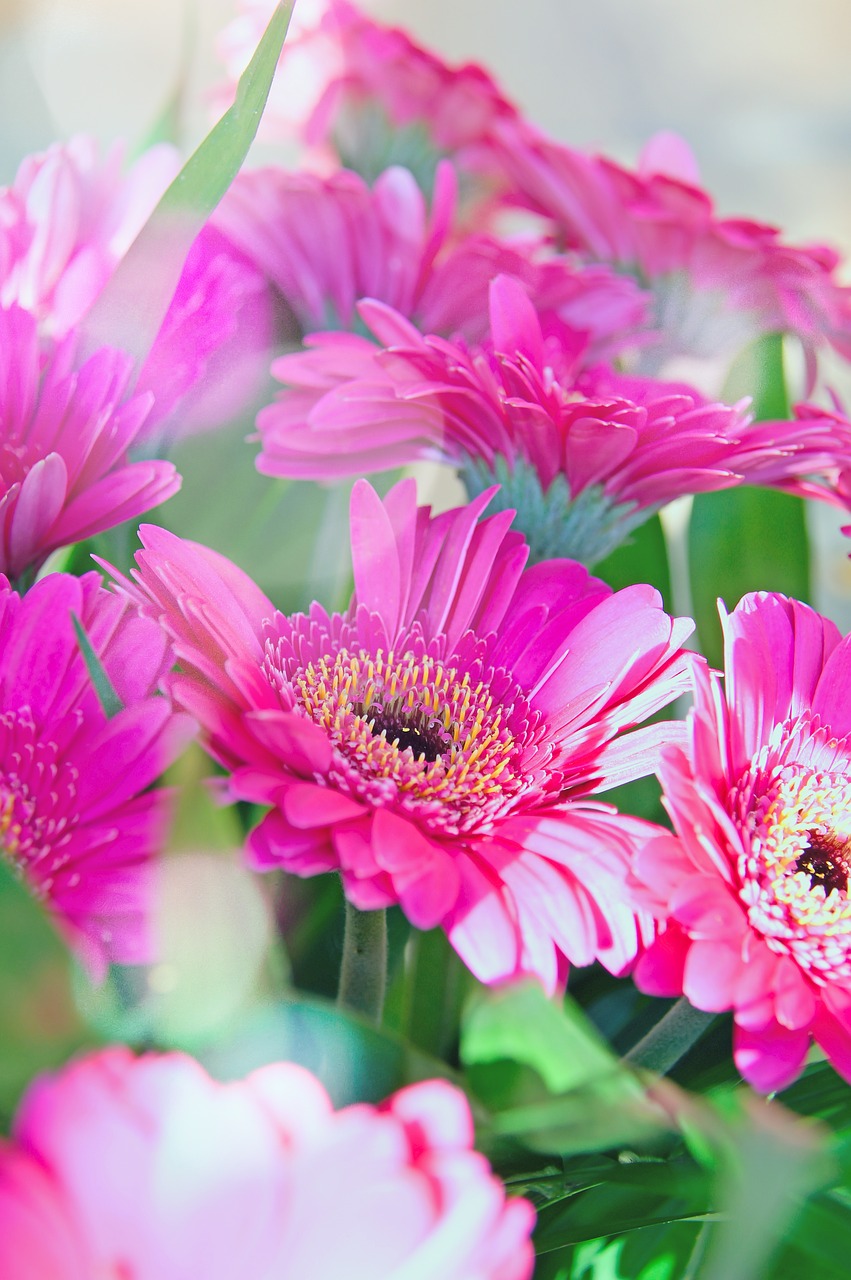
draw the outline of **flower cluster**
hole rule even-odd
[[[821,408],[818,356],[826,345],[851,358],[851,296],[828,249],[789,246],[773,227],[717,216],[681,140],[660,134],[632,170],[545,138],[478,66],[453,67],[340,0],[302,8],[265,121],[268,137],[297,136],[304,167],[271,163],[239,174],[206,222],[216,163],[247,152],[283,37],[284,6],[247,0],[223,42],[231,70],[263,39],[234,111],[184,171],[173,147],[153,147],[133,163],[79,138],[27,159],[0,198],[0,899],[31,892],[82,964],[78,1018],[146,1050],[200,1043],[212,1075],[184,1053],[102,1048],[31,1084],[0,1147],[0,1274],[13,1280],[346,1277],[382,1280],[530,1280],[534,1208],[499,1180],[513,1174],[542,1205],[542,1247],[558,1253],[591,1235],[572,1207],[621,1161],[566,1162],[590,1130],[592,1149],[632,1136],[676,1094],[646,1090],[648,995],[730,1017],[735,1041],[714,1067],[767,1093],[788,1087],[818,1052],[851,1081],[851,640],[810,605],[764,590],[723,611],[724,673],[686,646],[695,625],[666,606],[667,555],[642,542],[642,582],[629,569],[628,537],[675,499],[747,485],[847,508],[851,505],[851,424],[836,402]],[[186,536],[191,516],[140,526],[135,565],[122,535],[91,543],[172,497],[181,480],[161,454],[173,438],[233,422],[257,430],[244,454],[250,480],[349,480],[349,542],[336,609],[305,594],[284,609],[238,559]],[[187,997],[184,972],[159,933],[171,870],[216,863],[186,832],[202,812],[212,846],[245,844],[235,872],[263,923],[239,1016],[216,1030],[175,1031],[161,1009]],[[789,411],[781,372],[761,401],[724,401],[724,376],[745,344],[775,359],[786,339],[804,346],[803,400]],[[574,1044],[561,1001],[574,967],[597,965],[594,1018],[620,1038],[625,1067],[586,1029],[566,1070],[548,1034],[554,1024]],[[202,885],[178,932],[240,944],[240,913],[225,880],[209,912]],[[173,831],[163,774],[195,731],[214,765],[215,817],[195,785],[203,753],[181,762],[169,782],[190,778]],[[363,473],[437,462],[465,500],[421,505],[414,476],[371,485]],[[364,1088],[357,1070],[316,1079],[336,1055],[330,1025],[382,1065]],[[280,484],[279,555],[297,560],[300,490]],[[4,1074],[5,954],[0,944],[0,1123],[17,1108]],[[321,948],[335,959],[343,932],[339,987],[307,971]],[[493,1028],[517,992],[485,990],[525,980],[523,1013]],[[687,1200],[670,1215],[684,1229],[708,1215]],[[475,1098],[476,1128],[460,1087],[422,1076],[450,1072]],[[213,512],[230,497],[225,474],[204,498]],[[216,440],[183,442],[187,470]],[[416,1024],[425,990],[440,1027]],[[313,562],[338,555],[326,529]],[[74,576],[85,550],[104,570]]]
[[[775,228],[715,215],[684,142],[665,134],[650,142],[635,173],[551,141],[538,132],[477,67],[446,68],[399,31],[383,28],[357,12],[347,0],[332,0],[316,26],[304,28],[283,55],[284,69],[309,88],[288,121],[312,149],[321,144],[323,177],[263,169],[238,182],[222,209],[223,226],[266,272],[296,318],[295,331],[306,347],[272,365],[283,390],[259,416],[260,470],[274,476],[329,479],[435,457],[456,467],[471,496],[497,481],[538,559],[561,554],[592,564],[604,558],[637,526],[673,498],[748,482],[847,504],[851,424],[841,413],[804,405],[794,421],[751,422],[746,404],[719,404],[713,393],[732,358],[752,339],[778,332],[797,336],[808,353],[812,391],[820,341],[851,354],[851,290],[838,282],[833,251],[785,245]],[[520,208],[533,219],[523,236],[499,232]],[[684,367],[700,386],[681,382]],[[475,232],[469,215],[475,192]]]

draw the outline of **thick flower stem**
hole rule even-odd
[[[660,1020],[623,1058],[631,1066],[654,1071],[662,1075],[670,1070],[702,1036],[717,1015],[694,1008],[685,997],[681,997]]]
[[[338,1007],[358,1013],[380,1024],[384,1003],[387,968],[387,930],[385,909],[361,912],[347,900],[343,952],[337,1001]]]

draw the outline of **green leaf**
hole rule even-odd
[[[806,601],[810,594],[809,551],[803,500],[773,490],[745,486],[695,496],[688,534],[688,555],[693,611],[702,652],[715,667],[723,665],[723,650],[716,602],[720,597],[731,610],[746,593],[759,590],[780,592]],[[749,393],[753,399],[753,414],[757,421],[789,417],[789,403],[784,376],[782,336],[775,334],[762,337],[744,352],[734,365],[723,395],[729,402]]]
[[[666,1117],[649,1098],[640,1079],[620,1063],[576,1004],[568,999],[563,1008],[548,1000],[539,986],[529,982],[494,991],[486,990],[473,1000],[463,1023],[460,1054],[473,1090],[494,1113],[483,1131],[483,1142],[513,1139],[533,1151],[563,1154],[599,1149],[645,1139],[665,1129]]]
[[[0,850],[0,1124],[11,1115],[21,1091],[36,1073],[60,1066],[72,1052],[91,1039],[76,1010],[72,992],[72,958],[49,916],[5,861]]]
[[[759,421],[788,418],[790,414],[790,401],[786,384],[784,361],[784,341],[782,333],[762,335],[743,350],[731,366],[722,394],[722,399],[729,404],[749,396],[752,402],[751,409],[755,419]]]
[[[809,552],[803,502],[798,498],[781,492],[745,487],[696,496],[687,537],[693,610],[701,650],[713,666],[723,666],[723,647],[716,603],[720,597],[731,611],[746,593],[759,590],[775,591],[806,601],[810,596]]]
[[[461,1060],[466,1066],[508,1059],[533,1067],[551,1092],[558,1093],[592,1082],[602,1073],[610,1072],[617,1064],[617,1059],[578,1007],[570,999],[561,1007],[549,999],[537,983],[515,983],[505,988],[483,990],[473,1001],[464,1019],[461,1044]]]
[[[633,531],[626,542],[605,559],[594,566],[594,574],[617,590],[635,583],[648,583],[656,587],[662,595],[665,608],[670,612],[672,607],[670,572],[666,542],[659,515],[655,515]]]
[[[93,647],[78,616],[72,612],[71,617],[77,640],[94,687],[104,712],[108,719],[118,714],[123,708],[123,704],[110,680],[108,675]]]
[[[384,1022],[396,1027],[407,1039],[420,1048],[439,1057],[448,1058],[455,1052],[464,998],[475,982],[450,944],[443,929],[437,929],[426,932],[412,931],[407,947],[405,960],[389,990]]]
[[[259,45],[238,84],[235,101],[176,176],[93,306],[85,322],[86,345],[89,353],[103,344],[122,348],[140,360],[146,355],[163,320],[193,241],[237,174],[254,139],[282,49],[293,7],[292,3],[278,3]]]
[[[723,1223],[710,1241],[705,1262],[698,1272],[698,1280],[762,1280],[767,1260],[789,1230],[789,1224],[805,1199],[823,1184],[830,1167],[824,1143],[826,1135],[815,1127],[806,1125],[781,1107],[740,1091],[729,1099],[737,1108],[721,1131],[723,1146],[718,1194]]]

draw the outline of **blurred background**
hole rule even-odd
[[[848,70],[851,47],[851,5],[838,0],[720,0],[683,4],[681,0],[527,0],[521,8],[509,0],[361,0],[363,8],[385,21],[401,25],[451,61],[476,60],[488,67],[506,91],[537,123],[564,141],[608,152],[631,164],[649,135],[665,127],[681,132],[695,149],[705,186],[723,214],[752,216],[780,225],[792,241],[826,241],[851,257],[851,97]],[[0,0],[0,181],[10,180],[22,155],[80,130],[109,141],[124,136],[131,150],[143,141],[180,85],[184,87],[183,144],[193,146],[209,127],[211,89],[223,76],[215,51],[216,35],[234,14],[233,0]],[[818,548],[815,581],[820,606],[850,626],[851,571],[838,515],[824,507],[813,514]],[[848,403],[851,393],[849,371],[838,368],[830,376]],[[315,0],[297,0],[296,13]]]

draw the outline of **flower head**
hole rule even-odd
[[[359,335],[316,335],[307,352],[281,357],[272,370],[289,387],[257,417],[263,447],[257,466],[268,474],[327,477],[437,456],[458,466],[473,493],[499,480],[504,490],[500,500],[514,507],[536,558],[566,554],[590,564],[609,553],[632,528],[675,497],[749,482],[774,485],[794,492],[843,500],[841,476],[851,455],[851,431],[836,418],[800,415],[795,422],[751,423],[745,405],[708,404],[692,387],[623,375],[586,361],[596,296],[588,295],[586,330],[574,329],[557,316],[544,323],[518,280],[499,276],[490,286],[490,330],[486,341],[475,347],[421,334],[396,313],[374,303],[362,303],[359,310],[381,347]]]
[[[787,1086],[800,1071],[813,1036],[845,1078],[851,1078],[851,821],[851,703],[848,677],[851,636],[843,640],[834,625],[803,604],[772,593],[746,596],[730,617],[724,617],[726,686],[704,670],[697,671],[689,746],[665,751],[660,776],[677,835],[654,838],[641,852],[634,868],[650,906],[667,927],[639,962],[635,980],[644,990],[664,995],[684,993],[698,1009],[733,1010],[735,1059],[741,1073],[764,1092]]]
[[[230,770],[229,793],[271,807],[249,842],[254,863],[307,875],[339,869],[348,898],[363,910],[399,903],[415,927],[442,927],[472,970],[486,982],[534,972],[552,989],[564,975],[565,958],[581,964],[598,957],[618,972],[632,962],[643,926],[623,894],[624,868],[646,826],[586,799],[590,793],[649,771],[659,744],[677,733],[671,724],[623,733],[672,700],[684,686],[693,657],[680,649],[691,624],[668,618],[654,589],[637,585],[615,594],[573,561],[553,561],[522,572],[528,549],[505,512],[479,522],[489,494],[469,506],[434,517],[415,506],[412,483],[398,485],[382,503],[363,480],[353,492],[352,524],[355,594],[346,612],[329,616],[318,604],[306,615],[283,617],[237,568],[220,557],[155,528],[144,528],[135,594],[172,634],[180,667],[170,686],[174,697],[203,724],[209,749]]]
[[[367,297],[387,304],[427,332],[479,341],[488,328],[488,286],[495,274],[507,273],[518,279],[545,314],[556,312],[587,333],[597,352],[614,349],[618,338],[635,333],[645,319],[646,299],[635,283],[599,267],[580,269],[572,258],[554,253],[538,241],[506,241],[483,233],[459,234],[456,223],[456,177],[450,164],[438,164],[430,209],[411,171],[398,166],[383,171],[371,185],[351,170],[338,170],[326,177],[272,167],[240,174],[215,214],[215,224],[272,282],[290,316],[290,337],[299,342],[309,331],[361,328],[356,303]]]
[[[463,1093],[445,1081],[427,1081],[401,1090],[379,1106],[362,1104],[335,1111],[321,1084],[301,1066],[275,1062],[231,1083],[217,1083],[194,1060],[177,1053],[135,1059],[125,1048],[111,1048],[85,1058],[32,1085],[18,1112],[13,1142],[0,1146],[0,1268],[5,1280],[86,1280],[95,1275],[133,1276],[137,1280],[181,1280],[194,1273],[208,1280],[273,1280],[286,1274],[318,1280],[409,1280],[440,1275],[445,1280],[529,1280],[534,1262],[529,1236],[535,1216],[528,1200],[507,1198],[484,1158],[472,1149],[472,1119]],[[329,1229],[329,1201],[333,1206],[333,1229]]]
[[[48,908],[93,970],[107,962],[138,963],[148,958],[147,921],[150,861],[164,839],[167,815],[164,793],[149,789],[185,740],[189,722],[154,692],[172,659],[162,630],[101,587],[97,573],[79,579],[63,574],[48,575],[21,598],[0,578],[0,853]],[[93,684],[74,627],[75,618],[82,627],[123,708],[108,719]]]
[[[315,24],[303,24],[289,38],[282,54],[280,92],[274,86],[264,123],[266,134],[299,132],[307,144],[372,181],[390,165],[402,164],[416,175],[423,191],[430,192],[440,158],[450,156],[471,185],[487,193],[505,183],[490,139],[496,119],[515,116],[515,109],[484,69],[474,63],[453,67],[415,43],[405,31],[380,24],[345,0],[328,0]],[[221,48],[234,84],[259,40],[270,14],[269,0],[242,0],[240,16],[224,35]]]
[[[517,116],[495,123],[501,156],[523,198],[538,212],[552,219],[566,243],[595,260],[622,267],[651,289],[656,303],[652,323],[661,340],[647,349],[650,372],[671,356],[731,357],[757,335],[779,331],[797,334],[810,352],[827,339],[846,357],[851,356],[851,290],[837,281],[838,255],[823,245],[800,247],[787,244],[776,227],[741,218],[719,218],[708,195],[698,186],[696,165],[685,143],[667,134],[650,140],[635,171],[627,170],[605,157],[586,154],[546,139]]]
[[[120,352],[104,348],[75,369],[73,334],[57,343],[39,340],[36,319],[15,305],[0,312],[0,571],[15,579],[33,573],[52,550],[93,535],[150,509],[175,493],[181,483],[172,464],[159,461],[129,462],[128,452],[138,440],[151,406],[151,395],[126,396],[133,362]]]

